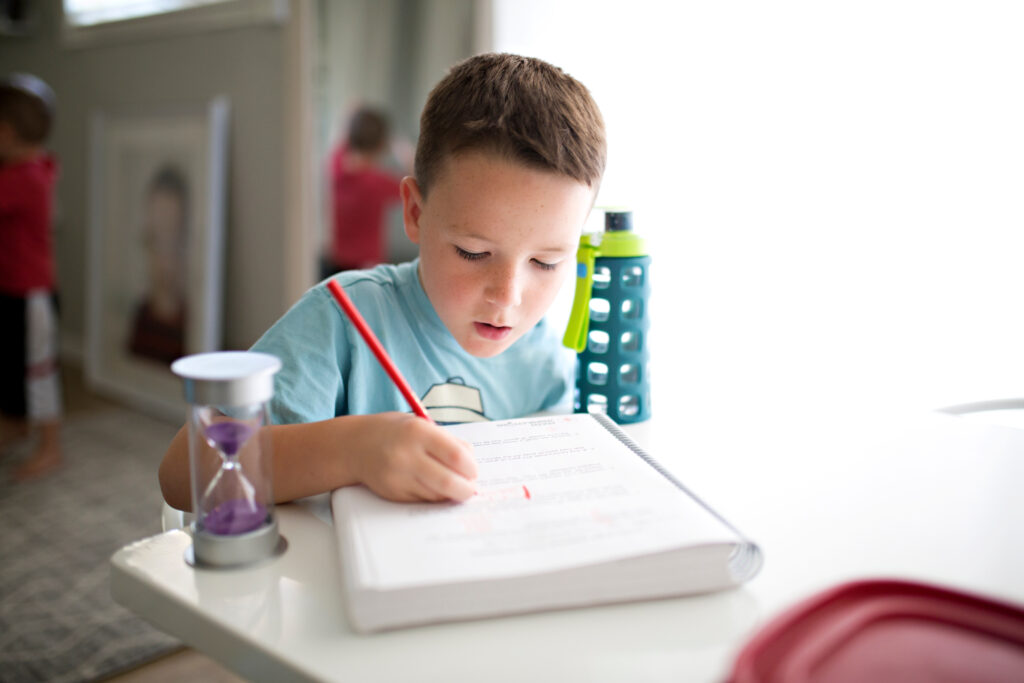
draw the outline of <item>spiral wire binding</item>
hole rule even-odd
[[[763,563],[763,555],[760,548],[697,496],[630,437],[607,415],[600,413],[590,414],[607,430],[661,475],[689,496],[733,532],[740,540],[730,555],[728,566],[731,577],[738,582],[748,580],[758,573]]]

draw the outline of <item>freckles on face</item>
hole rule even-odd
[[[570,178],[482,153],[469,153],[450,158],[420,208],[409,236],[420,244],[420,278],[426,292],[443,323],[466,352],[479,357],[497,356],[540,321],[573,268],[579,235],[593,200],[591,188]]]

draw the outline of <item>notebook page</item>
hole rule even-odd
[[[351,535],[361,552],[355,564],[357,582],[364,588],[386,589],[545,572],[692,545],[738,541],[733,531],[652,468],[588,415],[562,415],[498,422],[457,425],[448,429],[473,444],[479,472],[477,496],[465,503],[405,504],[384,501],[361,486],[336,491],[335,524],[354,524]]]

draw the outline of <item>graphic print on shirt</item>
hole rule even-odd
[[[421,401],[426,411],[433,420],[440,425],[454,424],[483,421],[489,421],[483,410],[481,394],[479,388],[467,386],[461,377],[449,377],[446,383],[432,385],[422,397]]]

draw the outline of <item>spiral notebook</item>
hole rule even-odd
[[[338,489],[331,496],[348,616],[356,631],[369,632],[437,622],[710,592],[737,586],[758,573],[762,560],[760,549],[693,494],[603,415],[575,414],[453,425],[446,429],[472,443],[478,466],[478,494],[466,503],[415,504],[388,502],[361,486]]]

